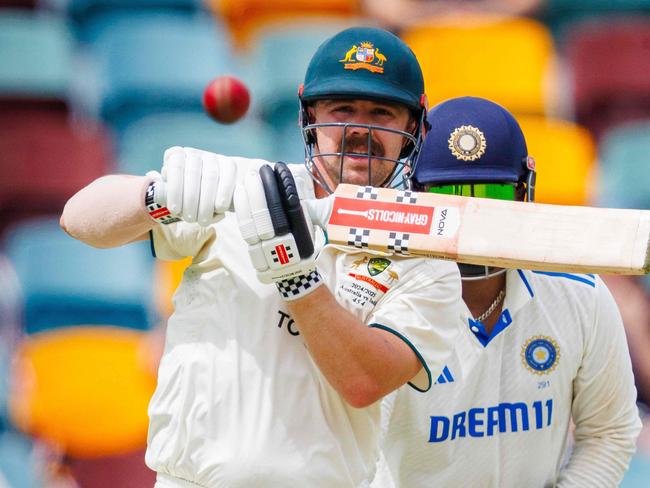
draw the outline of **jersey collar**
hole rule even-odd
[[[472,318],[468,318],[468,325],[471,332],[484,347],[487,347],[490,341],[509,326],[513,321],[512,317],[523,307],[534,298],[535,294],[531,284],[530,271],[514,269],[507,271],[506,280],[506,296],[502,313],[489,336],[486,330],[480,322],[476,322]]]

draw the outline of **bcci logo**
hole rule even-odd
[[[544,336],[534,336],[527,341],[522,348],[521,353],[522,362],[526,368],[534,374],[541,375],[549,373],[555,369],[560,359],[560,353],[559,346],[552,338]]]
[[[455,129],[451,134],[448,142],[448,146],[453,156],[460,160],[467,161],[473,161],[478,159],[486,152],[486,140],[483,133],[479,129],[469,125],[465,125]]]
[[[370,42],[365,41],[357,45],[353,45],[346,53],[343,59],[338,61],[344,64],[344,69],[351,70],[365,69],[372,72],[383,73],[384,71],[383,65],[387,60],[386,56]]]

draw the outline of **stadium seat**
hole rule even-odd
[[[147,406],[155,387],[155,372],[145,360],[148,345],[145,332],[121,328],[92,326],[88,327],[67,327],[39,333],[25,338],[14,353],[10,399],[10,414],[15,425],[28,434],[55,444],[68,456],[84,459],[123,455],[145,448],[147,432]]]
[[[107,14],[93,22],[90,50],[97,63],[97,79],[104,80],[97,96],[99,107],[90,107],[90,113],[97,113],[118,131],[131,122],[149,114],[171,111],[201,110],[203,90],[210,80],[219,75],[233,72],[236,68],[230,53],[230,45],[219,25],[207,14],[191,16],[178,15],[165,12],[149,13],[135,12]]]
[[[567,56],[572,73],[574,98],[577,121],[588,128],[599,138],[607,128],[629,121],[650,117],[650,35],[650,19],[640,19],[630,18],[625,21],[620,20],[616,22],[609,19],[588,22],[574,26],[567,40]]]
[[[322,22],[288,26],[281,29],[269,29],[258,35],[247,59],[248,63],[248,76],[252,93],[255,94],[253,107],[269,125],[273,129],[275,140],[282,142],[276,145],[276,159],[292,162],[301,162],[304,156],[301,132],[298,127],[298,115],[299,111],[298,88],[303,81],[308,64],[315,51],[322,42],[347,26],[340,23],[328,23]]]
[[[231,125],[217,124],[206,115],[199,112],[179,112],[151,115],[131,124],[125,129],[119,145],[119,171],[129,174],[143,175],[149,170],[161,170],[164,151],[168,148],[174,146],[194,147],[226,155],[268,159],[273,159],[274,146],[268,128],[250,117]]]
[[[155,486],[156,474],[147,467],[144,462],[145,449],[140,449],[132,452],[116,456],[106,456],[99,458],[79,458],[69,457],[66,462],[70,472],[81,487],[104,488],[138,488]]]
[[[0,432],[0,487],[5,488],[46,488],[41,477],[46,468],[44,459],[40,459],[31,439],[12,430],[4,430]]]
[[[26,217],[44,214],[60,214],[67,199],[86,184],[108,172],[112,168],[111,141],[109,133],[102,126],[76,125],[70,124],[64,112],[35,109],[17,109],[13,110],[0,110],[0,173],[4,175],[0,179],[0,233],[11,223]]]
[[[537,169],[537,180],[535,200],[541,203],[547,203],[571,205],[588,205],[592,203],[593,183],[596,159],[596,149],[592,138],[587,130],[570,122],[531,116],[518,118],[526,139],[529,154],[535,158]]]
[[[167,261],[157,260],[155,266],[155,281],[157,284],[155,291],[156,295],[155,299],[159,313],[163,317],[169,317],[173,311],[173,307],[172,298],[181,281],[186,268],[191,264],[192,258],[188,257],[178,261]]]
[[[14,265],[20,284],[24,310],[22,320],[23,327],[28,334],[65,326],[86,324],[119,326],[137,329],[150,329],[156,322],[155,306],[153,302],[152,281],[153,264],[148,241],[113,249],[94,249],[70,237],[59,227],[58,219],[41,219],[21,223],[8,231],[5,244],[6,253]]]
[[[604,135],[599,146],[599,155],[598,202],[603,206],[613,207],[650,209],[650,120],[627,124],[610,130]]]
[[[546,0],[544,4],[543,20],[561,39],[570,32],[573,24],[577,22],[591,18],[602,18],[607,17],[609,21],[613,17],[624,15],[650,15],[650,0]]]
[[[55,16],[28,10],[0,10],[0,111],[4,106],[4,102],[15,100],[23,101],[28,100],[49,103],[56,101],[66,108],[68,90],[72,74],[73,50],[73,41],[65,21]]]
[[[67,0],[65,7],[66,15],[73,21],[76,26],[80,40],[85,40],[85,28],[97,16],[116,11],[141,11],[147,13],[155,13],[156,11],[165,10],[177,13],[183,13],[190,15],[202,9],[203,4],[202,0]]]
[[[359,0],[207,0],[207,3],[217,18],[224,20],[230,31],[236,47],[241,48],[248,48],[257,34],[267,28],[277,29],[289,24],[294,25],[304,23],[313,24],[318,21],[343,21],[350,18],[359,13]],[[285,52],[288,58],[292,57],[291,52]]]
[[[555,79],[553,68],[554,48],[550,33],[544,25],[532,19],[484,16],[478,17],[463,16],[462,18],[431,20],[405,30],[401,36],[415,53],[421,64],[425,80],[425,88],[431,106],[450,98],[469,95],[487,98],[501,104],[515,114],[548,115],[557,95],[553,94]]]

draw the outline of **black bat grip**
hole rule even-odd
[[[314,246],[310,231],[305,218],[294,178],[285,162],[277,162],[274,169],[279,191],[282,199],[291,230],[293,234],[298,250],[299,254],[302,259],[309,257],[314,253]]]
[[[269,165],[265,165],[260,168],[259,174],[264,188],[265,196],[273,227],[276,235],[284,235],[291,232],[291,227],[283,206],[283,198],[278,186],[274,171]]]

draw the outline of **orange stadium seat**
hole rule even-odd
[[[571,205],[587,205],[592,203],[593,183],[596,159],[596,148],[591,134],[584,128],[570,122],[531,116],[517,117],[526,138],[529,154],[535,158],[537,169],[536,202]]]
[[[155,386],[155,372],[149,357],[147,335],[142,332],[115,327],[81,326],[47,331],[27,337],[15,352],[9,403],[10,417],[19,428],[29,434],[53,443],[69,456],[80,458],[95,458],[126,454],[145,447],[148,426],[147,407]]]
[[[181,281],[186,268],[191,264],[192,259],[189,257],[178,261],[156,261],[155,274],[155,280],[156,285],[154,298],[159,314],[164,318],[169,317],[173,311],[173,307],[172,298]]]
[[[247,47],[255,33],[264,27],[285,23],[291,20],[298,20],[308,18],[312,22],[319,19],[328,20],[350,17],[358,13],[358,0],[206,0],[209,7],[219,18],[224,20],[228,26],[236,46],[240,48]]]
[[[431,19],[403,32],[402,37],[415,53],[421,64],[425,80],[425,88],[431,105],[453,97],[469,95],[483,97],[501,104],[515,114],[547,114],[549,105],[555,98],[552,92],[554,48],[550,33],[544,25],[532,19],[487,16],[473,17],[464,16],[460,18]]]

